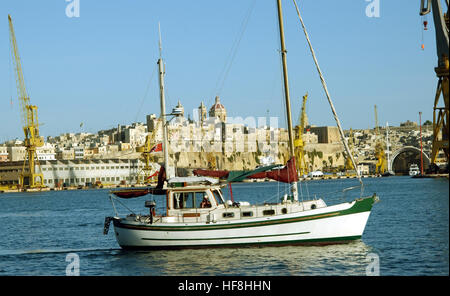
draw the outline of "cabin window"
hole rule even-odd
[[[198,208],[211,208],[211,201],[209,197],[206,192],[174,192],[173,195],[173,209]]]
[[[243,212],[242,215],[244,217],[252,217],[253,216],[253,212],[251,211],[246,211],[248,212]]]
[[[213,190],[212,192],[214,197],[215,197],[217,204],[223,204],[222,196],[221,195],[218,190]]]
[[[199,208],[211,208],[211,202],[206,192],[196,192],[195,195],[195,199],[196,207]]]
[[[288,209],[284,208],[281,210],[282,214],[287,214],[287,210]]]
[[[233,218],[234,216],[234,212],[227,212],[223,213],[223,218]]]
[[[194,197],[194,193],[192,192],[182,192],[180,193],[174,193],[174,208],[176,209],[191,208],[195,208]]]
[[[264,210],[263,213],[264,216],[273,215],[275,214],[275,210],[271,209],[269,210]]]

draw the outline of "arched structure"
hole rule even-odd
[[[411,146],[405,146],[398,150],[393,153],[388,164],[388,171],[396,173],[404,174],[408,172],[410,163],[416,163],[420,168],[420,155],[421,151],[419,148]],[[422,152],[423,157],[423,161],[424,171],[427,169],[430,164],[430,158],[426,153]]]

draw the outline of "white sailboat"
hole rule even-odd
[[[295,164],[288,81],[287,76],[286,52],[284,40],[281,0],[277,0],[283,68],[285,95],[291,158],[284,168],[276,170],[273,166],[232,176],[228,175],[228,182],[259,174],[272,176],[290,184],[291,195],[286,195],[279,203],[255,205],[245,203],[237,203],[225,200],[221,190],[227,184],[220,183],[217,179],[203,176],[187,177],[174,177],[169,170],[166,177],[163,167],[160,172],[158,186],[154,188],[123,190],[111,192],[110,197],[116,216],[105,218],[104,233],[108,233],[110,223],[113,223],[116,240],[122,248],[181,248],[222,247],[260,245],[323,244],[346,242],[361,239],[373,205],[379,198],[375,195],[358,198],[352,201],[328,206],[323,199],[299,200],[297,190],[298,175],[295,170]],[[144,206],[149,208],[149,215],[138,215],[133,213],[121,218],[116,210],[115,203],[120,202],[119,198],[131,198],[147,194],[165,196],[166,212],[162,215],[155,215],[155,201],[146,201]],[[164,84],[164,73],[161,57],[158,61],[160,71],[161,115],[165,123]],[[168,169],[167,142],[167,131],[163,129],[164,136],[165,166]],[[343,139],[343,134],[339,121],[335,115]],[[361,191],[362,196],[362,182],[360,177]],[[330,104],[334,114],[334,107]]]

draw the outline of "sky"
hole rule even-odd
[[[23,139],[22,123],[9,42],[8,13],[12,17],[27,89],[32,104],[37,106],[41,137],[54,136],[69,132],[94,132],[136,122],[145,122],[146,114],[160,114],[157,63],[159,55],[158,38],[158,22],[161,27],[163,59],[165,63],[166,109],[168,113],[180,100],[190,117],[202,100],[210,108],[218,94],[230,117],[279,117],[279,126],[285,126],[279,34],[275,0],[246,0],[234,1],[200,0],[184,1],[176,0],[69,0],[1,0],[0,15],[4,20],[0,30],[0,143],[16,138]],[[375,127],[374,105],[377,105],[379,125],[397,125],[408,120],[418,122],[421,110],[422,121],[431,120],[437,81],[434,69],[437,63],[434,26],[431,14],[427,16],[429,30],[423,31],[423,19],[419,14],[419,0],[360,0],[344,1],[322,0],[297,0],[304,21],[334,104],[344,129],[365,129]],[[297,123],[303,95],[308,92],[306,111],[310,123],[318,126],[331,125],[335,123],[292,1],[282,0],[293,122]],[[379,4],[379,14],[370,18],[366,13],[367,5]],[[67,5],[73,5],[78,1],[79,16],[68,17]],[[421,49],[422,37],[426,48]]]

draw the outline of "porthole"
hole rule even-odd
[[[284,208],[281,210],[282,214],[287,214],[287,210],[288,209]]]
[[[222,214],[223,218],[233,218],[234,216],[234,212],[226,212]]]
[[[312,204],[311,207],[311,209],[316,209],[317,205],[316,207],[316,204]]]
[[[253,216],[253,212],[251,211],[247,211],[249,212],[243,212],[242,215],[244,217],[252,217]]]
[[[275,214],[275,210],[271,209],[269,210],[264,210],[263,213],[264,216],[274,215]]]

